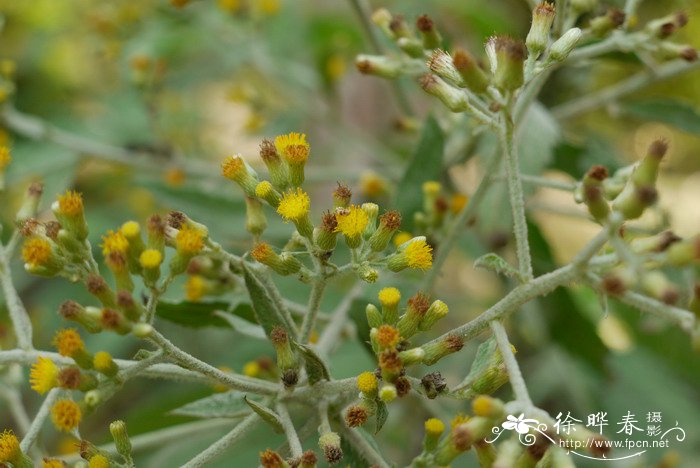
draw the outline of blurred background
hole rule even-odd
[[[317,215],[330,204],[330,193],[339,179],[351,185],[357,201],[379,201],[383,208],[402,204],[397,191],[416,150],[427,116],[434,115],[447,132],[443,111],[410,80],[399,82],[407,103],[400,100],[388,82],[358,74],[353,57],[373,49],[350,1],[294,0],[197,0],[179,8],[164,0],[0,0],[0,96],[22,114],[5,110],[0,119],[0,142],[13,148],[0,210],[3,224],[10,223],[28,184],[37,179],[45,183],[43,208],[70,186],[83,193],[94,246],[102,234],[130,219],[142,221],[152,213],[177,209],[208,225],[214,237],[238,254],[246,251],[252,242],[245,225],[244,203],[237,190],[219,174],[218,164],[227,154],[240,153],[258,168],[257,151],[260,139],[291,131],[306,132],[312,148],[308,172]],[[700,449],[700,364],[684,334],[673,326],[612,301],[606,310],[589,288],[562,289],[525,307],[510,321],[511,335],[534,400],[553,415],[569,411],[580,419],[599,410],[609,412],[611,425],[629,410],[641,420],[651,411],[663,411],[665,426],[680,425],[688,438],[668,451],[654,450],[623,466],[697,466]],[[662,136],[671,141],[671,153],[664,165],[659,209],[644,222],[653,227],[666,222],[681,236],[700,233],[700,72],[696,71],[654,85],[603,108],[568,119],[548,118],[532,123],[539,133],[524,154],[533,159],[532,172],[568,182],[580,178],[592,164],[600,163],[614,169],[640,158],[650,140]],[[451,305],[450,317],[437,333],[472,319],[513,286],[490,273],[472,269],[472,260],[496,247],[505,258],[512,258],[509,223],[494,195],[473,227],[464,233],[437,286],[436,295]],[[450,46],[461,45],[482,56],[484,39],[497,32],[525,38],[530,13],[524,0],[405,0],[372,2],[372,8],[385,7],[412,22],[420,14],[429,13]],[[82,423],[82,436],[98,444],[109,440],[108,422],[124,418],[132,436],[194,419],[171,411],[215,391],[202,385],[136,380]],[[528,204],[536,273],[543,273],[568,260],[598,230],[569,193],[547,189],[533,192]],[[241,339],[232,329],[213,327],[185,328],[180,322],[163,320],[161,330],[179,345],[208,362],[240,371],[246,362],[274,352],[268,343]],[[424,402],[417,400],[394,403],[379,443],[390,458],[405,462],[419,452],[423,420],[432,414],[446,418],[469,408],[466,402]],[[644,67],[626,54],[610,54],[594,66],[584,64],[555,73],[543,90],[542,101],[547,109],[631,75]],[[46,350],[60,322],[55,310],[67,298],[91,303],[83,288],[61,279],[45,280],[27,276],[17,260],[13,272],[35,325],[35,345]],[[137,466],[161,467],[179,465],[227,431],[223,427],[138,453]],[[700,0],[642,1],[639,23],[683,8],[691,17],[679,40],[700,47]],[[480,166],[477,146],[440,176],[453,191],[469,194],[476,188]],[[374,367],[374,363],[360,343],[349,341],[333,356],[332,375],[341,379]],[[28,138],[12,130],[27,114],[45,122],[87,139],[91,151],[77,152],[71,138]],[[258,451],[282,441],[262,430],[214,466],[254,466]],[[479,339],[436,366],[453,386],[467,374]],[[131,358],[139,345],[134,339],[102,334],[85,338],[90,349],[106,349],[123,358]],[[393,275],[367,288],[356,306],[359,328],[364,306],[381,286],[397,285],[408,298],[416,289],[421,276],[398,280]],[[47,427],[40,442],[52,454],[74,450],[73,440]],[[265,239],[280,244],[289,234],[289,227],[272,218]],[[6,310],[0,306],[0,348],[14,347]],[[326,295],[323,311],[330,312],[350,287],[341,281]],[[292,281],[281,283],[287,297],[302,303],[309,292]],[[0,400],[0,427],[14,427],[6,401]],[[26,385],[24,399],[32,415],[41,401]],[[168,299],[182,300],[183,284],[174,284]],[[453,466],[472,466],[465,456]],[[511,389],[506,385],[498,394],[507,399]],[[241,291],[223,299],[236,300]]]

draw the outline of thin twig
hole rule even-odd
[[[291,454],[291,457],[295,459],[301,457],[303,450],[300,440],[286,406],[284,403],[278,403],[276,406],[277,413],[284,430]]]
[[[226,450],[239,441],[244,436],[250,432],[251,430],[260,420],[257,414],[253,413],[245,418],[238,424],[232,430],[182,466],[182,468],[194,468],[203,466],[210,461],[220,456]]]
[[[60,388],[55,388],[50,390],[39,409],[35,417],[32,422],[30,427],[26,434],[20,443],[21,450],[26,453],[35,441],[45,421],[49,414],[51,408],[58,398],[61,392]]]
[[[348,427],[344,424],[341,425],[341,430],[347,442],[348,442],[364,457],[366,461],[381,468],[390,468],[390,466],[378,452],[368,442],[357,429]]]
[[[501,353],[509,378],[512,387],[517,399],[530,406],[533,406],[532,402],[520,369],[511,347],[506,331],[502,323],[498,320],[493,320],[490,325],[497,342],[498,347]]]
[[[317,314],[318,314],[320,308],[321,302],[327,281],[325,277],[320,276],[314,281],[309,299],[307,314],[305,316],[303,320],[300,332],[300,339],[302,343],[307,343],[309,339],[315,323]]]
[[[18,345],[21,349],[28,350],[33,349],[32,338],[32,324],[26,309],[23,304],[15,287],[11,276],[9,252],[11,251],[9,246],[0,246],[0,282],[7,307],[16,337]]]
[[[364,289],[364,283],[357,282],[345,296],[334,312],[328,324],[322,333],[317,343],[317,347],[321,354],[325,354],[329,353],[332,347],[337,344],[339,338],[346,324],[347,319],[347,315],[351,307],[354,300],[361,294]]]

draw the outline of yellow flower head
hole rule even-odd
[[[102,372],[109,371],[112,367],[114,363],[113,359],[110,353],[103,351],[95,353],[93,360],[93,365],[97,371]]]
[[[336,232],[340,232],[350,238],[359,236],[363,233],[369,222],[369,218],[366,212],[360,207],[352,204],[348,209],[343,210],[339,210],[336,214],[337,225]]]
[[[459,193],[455,193],[451,198],[450,209],[453,214],[459,214],[464,208],[467,204],[469,200],[467,196]]]
[[[10,163],[12,159],[11,156],[9,148],[5,146],[0,146],[0,171],[4,170]]]
[[[66,466],[64,462],[60,460],[56,459],[43,458],[42,463],[42,468],[63,468]]]
[[[393,307],[397,305],[400,301],[401,295],[398,289],[393,287],[387,287],[379,291],[378,296],[380,302],[383,306],[388,307]]]
[[[13,432],[5,430],[0,435],[0,462],[8,462],[15,459],[20,449],[19,446],[19,442],[17,438]]]
[[[291,221],[298,221],[303,219],[308,215],[310,208],[310,197],[300,187],[295,190],[290,190],[284,194],[276,211],[286,220]]]
[[[494,399],[491,397],[483,395],[478,395],[472,402],[472,410],[476,416],[481,416],[486,417],[490,416],[492,411],[494,407]]]
[[[141,229],[139,223],[135,221],[127,221],[121,226],[120,230],[127,239],[133,239],[139,236]]]
[[[377,341],[382,348],[393,348],[399,343],[400,339],[400,335],[399,330],[392,326],[384,324],[378,328],[376,337]]]
[[[257,262],[264,263],[273,257],[275,254],[271,247],[268,243],[264,242],[258,242],[251,251],[251,255]]]
[[[425,429],[428,434],[437,436],[441,434],[445,429],[445,424],[439,419],[435,418],[431,418],[425,421]]]
[[[65,400],[60,400],[55,403],[51,410],[51,417],[54,424],[58,429],[67,432],[71,431],[79,425],[82,417],[82,413],[78,404],[71,400],[63,399]]]
[[[73,191],[67,191],[66,193],[58,197],[58,204],[59,212],[69,217],[74,217],[82,214],[83,210],[83,203],[81,194],[77,192]]]
[[[32,366],[30,372],[30,385],[32,389],[43,395],[57,385],[57,378],[59,370],[55,363],[50,359],[43,357],[38,357],[37,361]]]
[[[206,293],[206,285],[205,281],[203,277],[199,275],[192,275],[188,277],[184,287],[186,299],[193,302],[199,301]]]
[[[371,393],[377,390],[378,384],[377,378],[373,372],[363,372],[358,376],[357,381],[357,386],[360,391],[364,393]]]
[[[399,232],[394,236],[393,241],[394,247],[398,247],[413,238],[412,234],[407,232]]]
[[[52,249],[48,240],[38,237],[32,237],[24,242],[22,250],[22,256],[25,262],[31,266],[34,267],[46,265],[51,257]]]
[[[102,236],[102,244],[103,254],[105,257],[115,252],[118,253],[125,253],[129,246],[128,240],[121,230],[122,229],[116,230],[118,231],[109,230],[105,236]]]
[[[139,262],[143,268],[150,269],[156,268],[160,266],[162,262],[163,257],[160,251],[153,249],[145,249],[141,254],[139,258]]]
[[[232,156],[228,156],[221,164],[222,174],[227,178],[231,180],[238,180],[242,178],[247,172],[247,168],[245,163],[241,155],[237,154]]]
[[[470,417],[461,413],[459,413],[451,420],[450,425],[451,429],[453,429],[458,426],[468,421],[469,421]]]
[[[270,195],[274,191],[272,184],[268,181],[262,181],[256,186],[255,191],[256,196],[264,199]]]
[[[84,343],[76,329],[67,329],[59,330],[54,337],[52,343],[62,356],[71,357],[85,349]]]
[[[257,361],[248,361],[244,366],[242,370],[243,375],[250,377],[259,377],[261,373],[262,369],[260,365]]]
[[[92,456],[89,460],[88,467],[91,468],[110,468],[110,463],[109,459],[105,456],[101,454],[97,454]]]
[[[423,193],[428,197],[435,197],[440,193],[441,189],[441,183],[434,181],[425,181],[422,186]]]
[[[178,252],[190,255],[196,255],[204,248],[204,241],[200,231],[188,225],[183,225],[176,236],[176,247]]]
[[[410,268],[424,270],[429,269],[432,265],[432,248],[424,239],[420,239],[409,244],[404,251]]]
[[[294,132],[292,132],[286,135],[280,135],[275,138],[275,145],[278,153],[284,157],[289,164],[304,164],[308,158],[310,147],[306,140],[306,135]]]

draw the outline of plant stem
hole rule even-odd
[[[315,280],[313,284],[309,299],[307,314],[305,316],[302,323],[300,334],[300,339],[301,343],[307,343],[311,334],[318,313],[325,288],[327,282],[326,278],[322,276],[318,276]]]
[[[378,452],[374,449],[357,429],[348,427],[344,424],[341,424],[341,430],[347,442],[348,442],[362,455],[369,464],[375,465],[381,468],[390,468],[390,466]]]
[[[254,426],[259,422],[259,418],[257,414],[253,413],[245,418],[228,433],[189,461],[184,464],[182,468],[194,468],[204,466],[208,462],[216,458],[250,432]]]
[[[514,125],[511,116],[508,112],[504,112],[499,133],[502,149],[506,163],[507,181],[516,242],[516,249],[519,266],[519,270],[524,282],[530,281],[533,277],[526,219],[524,196],[520,176],[520,170],[517,147],[514,141]]]
[[[9,253],[12,251],[9,246],[0,246],[0,282],[10,318],[12,322],[18,345],[21,349],[28,350],[33,349],[32,338],[33,331],[31,321],[27,312],[20,298],[12,280],[11,274]]]
[[[42,427],[44,422],[48,416],[51,408],[58,398],[61,392],[60,388],[55,388],[50,390],[39,409],[26,434],[20,443],[21,450],[26,453],[35,441]]]
[[[276,406],[277,413],[284,430],[292,457],[294,459],[301,457],[303,450],[299,437],[290,416],[287,408],[284,403],[278,403]]]
[[[503,358],[504,363],[506,367],[510,382],[517,399],[525,404],[529,406],[534,406],[530,397],[520,369],[511,347],[506,331],[502,323],[498,320],[493,320],[490,325],[497,342],[497,344]]]
[[[0,388],[0,393],[4,398],[7,403],[7,406],[18,427],[21,434],[27,434],[31,425],[31,421],[22,402],[21,394],[16,388],[8,386],[4,388]]]
[[[353,302],[362,292],[364,288],[364,284],[357,281],[349,292],[338,305],[332,315],[327,326],[323,331],[317,343],[317,348],[321,354],[328,354],[332,348],[337,344],[340,336],[346,324],[347,319],[347,315],[351,307]]]
[[[267,291],[273,301],[280,312],[287,328],[291,331],[295,339],[299,339],[299,331],[291,315],[289,308],[283,299],[279,291],[279,290],[270,276],[269,270],[263,271],[256,271],[251,268],[251,273],[259,280],[262,285]]]

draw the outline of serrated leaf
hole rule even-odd
[[[655,99],[633,102],[626,104],[622,107],[624,113],[646,120],[665,123],[687,132],[700,135],[700,115],[695,108],[688,104],[683,102],[672,100]]]
[[[247,336],[258,339],[267,340],[264,330],[258,325],[252,323],[237,316],[218,310],[213,313],[214,314],[214,315],[223,319],[236,331]]]
[[[388,411],[386,403],[381,400],[377,401],[376,415],[376,419],[375,434],[379,433],[379,432],[385,423],[388,417]]]
[[[275,432],[279,433],[283,433],[284,431],[282,424],[279,417],[275,412],[259,403],[252,400],[249,400],[247,396],[244,396],[244,402],[264,420],[267,423],[272,427]]]
[[[474,268],[483,268],[508,277],[515,278],[522,282],[522,277],[518,271],[504,259],[495,253],[488,253],[475,260],[474,264]]]
[[[419,143],[408,166],[405,171],[402,179],[399,183],[396,192],[398,196],[395,202],[396,208],[401,212],[403,221],[403,229],[410,231],[413,227],[413,213],[421,209],[423,202],[423,195],[420,188],[424,182],[432,180],[440,180],[442,173],[442,167],[445,139],[442,131],[434,117],[429,116],[424,125]]]
[[[202,302],[191,302],[187,301],[177,302],[159,301],[156,307],[156,315],[159,317],[186,327],[199,328],[207,326],[222,327],[229,327],[230,323],[215,312],[219,311],[224,314],[232,314],[243,319],[250,321],[254,321],[255,319],[251,305],[247,303],[240,303],[231,309],[231,304],[222,301]]]
[[[257,321],[262,327],[269,338],[273,328],[277,326],[282,327],[289,332],[281,313],[265,288],[250,269],[243,263],[243,269],[245,284],[251,299],[254,313]]]
[[[201,418],[239,418],[251,413],[250,409],[245,403],[244,398],[245,394],[238,391],[227,391],[227,392],[215,394],[192,402],[170,411],[171,415],[185,416]]]
[[[300,351],[305,362],[305,366],[309,382],[312,385],[321,380],[330,380],[330,374],[324,362],[313,349],[308,346],[294,342],[293,341],[294,346]]]

